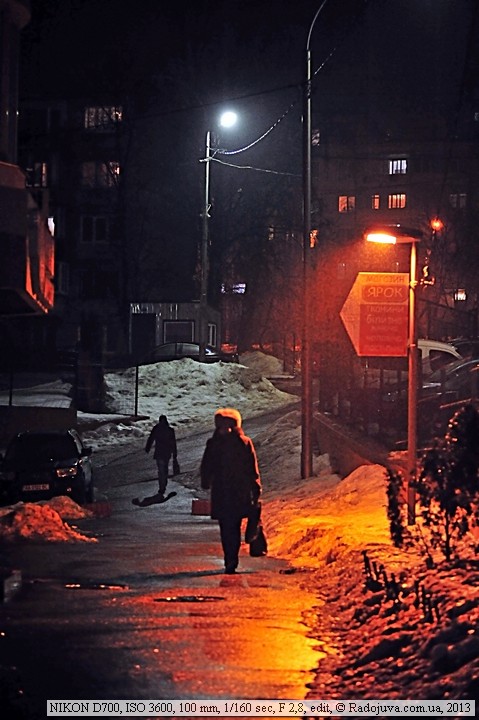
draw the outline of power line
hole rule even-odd
[[[275,170],[260,168],[253,166],[247,165],[249,166],[237,165],[232,163],[228,163],[221,160],[215,157],[211,157],[210,160],[214,161],[224,166],[235,168],[235,169],[252,170],[276,175],[293,177],[297,178],[301,178],[301,175],[287,172],[275,171]]]

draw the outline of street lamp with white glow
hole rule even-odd
[[[407,228],[397,224],[370,228],[365,233],[366,241],[389,244],[409,243],[411,247],[410,254],[409,289],[408,353],[408,410],[407,433],[408,448],[407,455],[407,508],[408,524],[415,524],[415,511],[416,495],[414,485],[416,479],[417,459],[417,398],[418,376],[417,306],[416,302],[417,274],[417,259],[416,244],[422,239],[422,234],[419,230]]]
[[[201,245],[200,268],[199,337],[199,357],[200,361],[205,361],[206,351],[206,347],[208,344],[208,289],[209,267],[209,247],[210,243],[209,234],[209,224],[211,204],[210,201],[210,164],[214,154],[212,154],[212,134],[209,129],[206,134],[205,153],[205,158],[201,160],[205,165],[204,203],[202,215],[202,240]],[[219,122],[220,127],[231,128],[237,123],[237,114],[233,111],[224,111],[220,117]]]

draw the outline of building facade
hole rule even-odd
[[[44,205],[38,204],[35,197],[28,189],[24,170],[17,163],[18,99],[19,54],[21,29],[29,22],[30,14],[29,2],[20,0],[0,0],[0,246],[2,254],[2,262],[0,270],[0,310],[1,326],[5,337],[1,359],[4,365],[21,351],[23,344],[23,330],[26,319],[46,315],[52,310],[54,303],[54,242],[48,223],[48,212]],[[16,325],[12,318],[20,319]]]

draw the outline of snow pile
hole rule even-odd
[[[86,517],[89,513],[68,498],[60,497],[48,502],[36,503],[20,503],[7,508],[2,508],[2,514],[0,518],[0,539],[10,541],[29,540],[51,542],[97,542],[97,538],[90,538],[78,532],[63,521],[61,513],[66,513],[64,517],[75,518]]]
[[[214,412],[218,407],[232,406],[238,409],[244,418],[251,417],[297,402],[298,398],[279,390],[254,367],[233,363],[220,363],[203,364],[187,358],[168,362],[161,362],[139,367],[137,412],[139,416],[146,416],[149,420],[135,422],[125,417],[118,423],[118,414],[133,414],[135,371],[134,367],[122,373],[113,372],[105,374],[106,406],[112,415],[110,421],[107,415],[102,416],[102,424],[95,429],[87,429],[82,434],[89,445],[96,447],[121,443],[133,437],[145,437],[151,431],[151,418],[155,419],[164,413],[180,438],[193,431],[198,432],[212,428]],[[79,414],[80,427],[91,425],[92,416]],[[258,359],[258,353],[252,353],[249,359],[252,363]]]
[[[58,379],[53,381],[36,386],[20,387],[13,386],[13,400],[15,405],[26,406],[42,406],[45,399],[48,399],[48,404],[52,404],[58,407],[70,407],[71,403],[71,399],[72,385]],[[10,400],[8,391],[1,390],[0,393],[0,405],[8,405]]]
[[[330,562],[323,563],[318,574],[318,591],[321,601],[313,627],[313,635],[323,641],[333,641],[333,648],[321,662],[320,671],[310,691],[312,697],[377,699],[412,698],[444,699],[477,698],[479,690],[479,603],[477,566],[460,563],[428,570],[416,556],[370,542]],[[377,569],[379,578],[367,577],[362,550]]]
[[[289,560],[292,564],[307,567],[315,567],[324,562],[330,563],[342,555],[358,547],[364,547],[369,543],[380,543],[387,547],[391,546],[386,510],[386,476],[384,467],[375,465],[360,467],[343,480],[332,474],[327,464],[327,458],[322,455],[323,467],[317,476],[291,484],[287,489],[283,483],[280,492],[275,488],[267,495],[271,498],[265,509],[265,525],[271,538],[270,547],[274,554]]]
[[[298,492],[307,492],[304,480],[298,481],[299,459],[301,455],[301,411],[293,410],[282,417],[271,425],[266,432],[260,433],[255,437],[255,445],[260,461],[261,476],[264,488],[268,495],[293,489],[296,498]],[[315,476],[321,476],[320,482],[316,487],[321,489],[329,476],[332,484],[336,484],[339,480],[338,476],[332,475],[327,454],[319,456],[313,456],[313,471]],[[316,484],[318,477],[313,478]]]
[[[290,479],[275,484],[272,476],[265,484],[263,520],[271,554],[288,560],[303,582],[316,584],[319,602],[312,632],[326,651],[315,682],[311,686],[309,698],[373,699],[416,698],[477,698],[479,691],[479,565],[476,560],[462,560],[428,569],[419,548],[404,550],[395,548],[390,540],[386,509],[386,469],[376,465],[362,466],[342,480],[328,472],[326,463],[318,476],[299,481]]]
[[[259,351],[251,351],[240,355],[240,363],[243,365],[255,370],[256,372],[265,377],[272,377],[279,376],[284,374],[283,363],[277,358]]]
[[[88,517],[92,517],[93,513],[89,510],[81,506],[67,496],[59,496],[51,498],[47,501],[39,501],[38,505],[48,505],[53,510],[57,512],[63,520],[68,519],[82,519]]]

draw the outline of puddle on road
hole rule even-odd
[[[184,596],[170,596],[162,598],[155,598],[153,602],[191,602],[195,603],[208,602],[212,602],[225,600],[225,598],[221,596],[195,595],[186,595]]]
[[[77,583],[71,582],[73,583],[65,583],[64,586],[65,588],[70,589],[103,590],[125,590],[129,589],[128,585],[116,584],[112,584],[93,582],[85,582]]]
[[[128,590],[129,588],[128,584],[112,583],[104,583],[96,581],[73,581],[63,580],[56,578],[33,578],[24,582],[25,584],[33,586],[38,585],[60,585],[67,589],[84,590]]]

